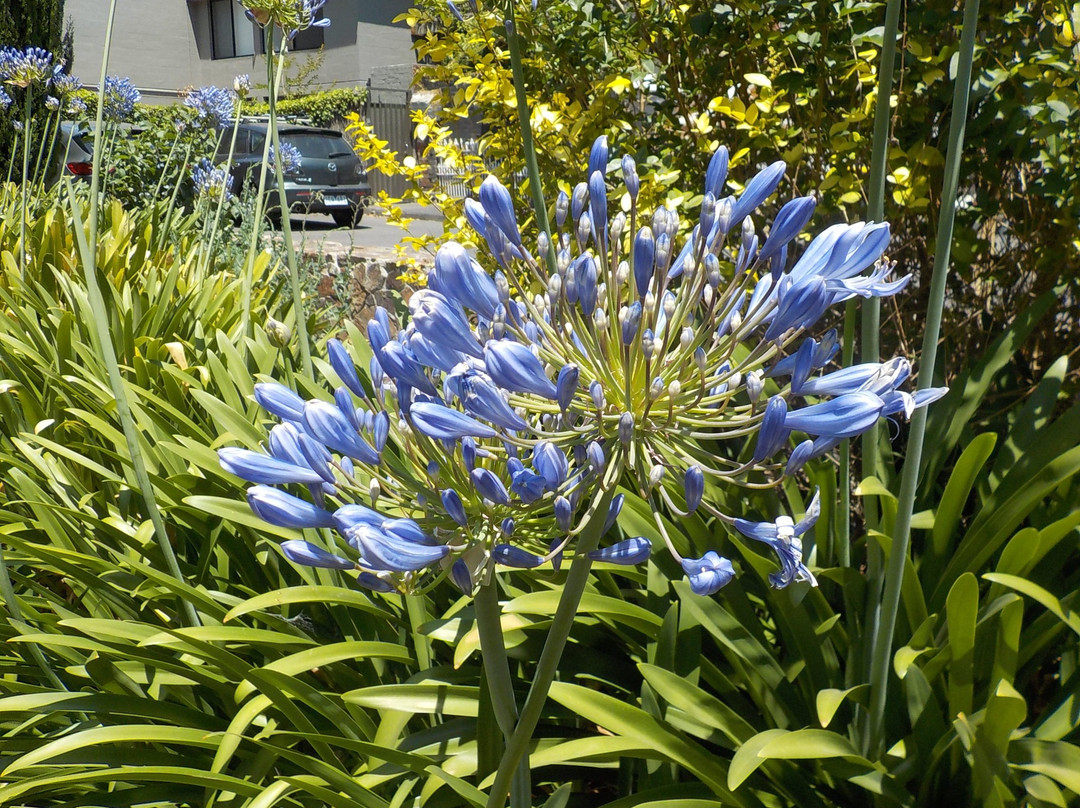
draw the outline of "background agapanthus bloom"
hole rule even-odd
[[[136,88],[130,79],[112,76],[108,76],[105,80],[103,91],[103,113],[106,119],[112,122],[121,122],[130,117],[134,111],[135,106],[141,99],[141,94]]]
[[[829,308],[850,298],[894,295],[909,279],[893,279],[883,255],[889,236],[887,224],[837,224],[816,236],[789,267],[787,252],[814,213],[812,197],[785,203],[764,233],[752,217],[779,185],[786,166],[774,162],[752,177],[737,195],[726,194],[728,151],[719,148],[708,165],[699,219],[684,239],[676,210],[638,211],[635,161],[610,161],[605,137],[592,148],[585,180],[555,203],[555,237],[540,234],[535,257],[521,236],[510,192],[490,176],[466,205],[466,217],[501,267],[492,275],[454,241],[440,249],[427,286],[409,299],[410,318],[399,324],[382,308],[366,327],[373,360],[362,377],[342,343],[329,341],[329,360],[341,384],[330,401],[307,401],[273,381],[256,385],[256,400],[281,422],[270,430],[267,454],[238,449],[221,450],[223,467],[259,485],[248,493],[253,511],[273,524],[289,527],[334,527],[342,540],[333,550],[302,542],[283,545],[284,554],[298,563],[361,570],[361,585],[409,590],[429,571],[442,572],[467,593],[486,579],[494,563],[523,568],[560,564],[589,525],[611,529],[623,500],[611,496],[617,483],[634,488],[659,511],[680,515],[701,509],[775,550],[782,570],[770,578],[775,587],[816,579],[802,560],[801,536],[816,520],[817,497],[799,524],[785,515],[770,523],[749,523],[712,506],[709,488],[721,484],[765,486],[885,417],[910,414],[944,392],[938,389],[915,397],[899,389],[911,372],[906,359],[824,373],[840,347],[833,331],[817,339],[809,334]],[[711,551],[700,559],[683,559],[657,519],[657,530],[699,594],[712,594],[736,574],[730,562]],[[649,556],[649,540],[633,537],[599,549],[585,549],[592,559],[635,564]],[[630,211],[608,218],[609,164],[616,164],[631,201]],[[291,494],[269,486],[292,484]],[[790,450],[794,434],[807,437]]]
[[[229,90],[214,86],[206,86],[191,91],[184,97],[184,105],[193,110],[198,120],[202,125],[221,128],[229,124],[232,120],[236,106],[237,98],[236,94]]]
[[[22,49],[7,46],[0,49],[0,82],[26,89],[32,86],[47,87],[51,81],[63,68],[63,63],[55,61],[52,53],[41,48],[33,47]]]

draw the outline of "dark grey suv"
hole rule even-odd
[[[290,210],[330,214],[339,226],[350,226],[359,222],[372,192],[363,166],[341,133],[334,130],[287,124],[278,124],[279,140],[296,148],[301,156],[300,166],[285,175],[285,191]],[[268,129],[267,123],[241,122],[233,161],[230,171],[234,178],[234,189],[244,188],[245,182],[256,188]],[[280,216],[276,180],[273,172],[267,172],[267,188],[272,190],[267,199],[272,214]],[[227,157],[231,131],[223,135],[221,160]]]

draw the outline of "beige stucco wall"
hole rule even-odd
[[[248,72],[258,83],[265,74],[265,63],[262,56],[212,60],[206,0],[118,0],[108,73],[128,77],[140,88],[146,101],[166,103],[176,98],[178,88],[208,85],[231,86],[234,76]],[[414,62],[410,32],[403,23],[393,24],[393,18],[409,8],[408,0],[328,0],[324,10],[333,23],[324,31],[325,58],[315,84],[322,87],[364,85],[375,68]],[[75,56],[73,72],[89,85],[95,85],[99,79],[109,0],[67,0],[65,8],[73,23],[75,35]],[[311,51],[300,51],[295,58],[303,60]]]

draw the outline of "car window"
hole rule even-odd
[[[289,133],[283,136],[284,141],[296,147],[304,158],[327,159],[353,155],[353,153],[344,139],[339,136],[309,133]]]

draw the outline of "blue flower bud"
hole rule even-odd
[[[768,197],[773,193],[783,176],[787,165],[782,161],[777,161],[762,170],[752,179],[747,184],[738,198],[731,215],[731,227],[735,227],[741,224],[743,219],[752,212]]]
[[[628,307],[624,308],[625,315],[622,319],[621,327],[622,339],[624,345],[630,345],[634,340],[638,332],[642,316],[643,309],[640,301],[636,301]]]
[[[374,574],[369,572],[362,572],[356,577],[356,582],[362,587],[372,591],[384,593],[391,593],[396,591],[393,585]]]
[[[366,398],[367,394],[357,374],[355,364],[342,343],[336,339],[330,339],[327,344],[328,356],[332,367],[341,381],[352,393],[361,398]]]
[[[373,417],[372,431],[374,447],[377,452],[382,453],[388,438],[390,423],[389,415],[384,411],[380,411]]]
[[[300,540],[283,541],[280,546],[287,559],[294,563],[312,567],[343,570],[353,569],[356,565],[348,559],[332,554],[309,542]]]
[[[414,544],[429,546],[438,546],[437,541],[431,536],[423,532],[418,523],[411,519],[391,519],[383,522],[380,529],[389,536]]]
[[[639,194],[640,188],[640,181],[636,169],[636,165],[632,156],[628,154],[623,156],[621,163],[621,167],[624,181],[628,193],[632,200],[636,200]]]
[[[557,227],[561,229],[564,226],[570,205],[570,198],[565,191],[560,190],[556,202],[556,221]]]
[[[515,215],[512,198],[510,193],[495,176],[489,175],[482,183],[479,192],[479,201],[485,213],[513,245],[519,248],[523,246]],[[486,235],[490,237],[490,231]]]
[[[725,146],[720,146],[714,153],[707,168],[704,192],[711,193],[717,200],[721,197],[727,175],[729,159],[728,151]]]
[[[507,544],[498,544],[492,550],[492,557],[498,564],[519,568],[534,568],[544,563],[544,558],[528,552],[518,547]]]
[[[555,573],[560,571],[564,554],[562,549],[555,552],[556,548],[560,546],[563,541],[561,537],[556,537],[549,542],[549,553],[552,554],[551,561]]]
[[[377,358],[373,355],[369,362],[369,373],[375,393],[377,399],[381,401],[383,381],[384,381],[384,372]]]
[[[464,413],[433,402],[421,402],[413,404],[410,410],[410,417],[418,430],[429,437],[442,440],[455,440],[468,436],[484,438],[494,437],[497,433],[493,428],[474,419]]]
[[[800,471],[807,461],[813,457],[815,444],[813,440],[808,439],[799,444],[791,453],[784,471],[784,476],[792,476]]]
[[[718,555],[715,551],[709,551],[701,559],[684,559],[681,564],[688,577],[692,592],[697,595],[706,596],[714,594],[734,578],[735,572],[731,561]]]
[[[704,491],[704,476],[701,468],[696,465],[692,465],[687,470],[684,477],[684,489],[688,513],[693,513],[701,503]]]
[[[336,451],[349,456],[359,462],[376,466],[380,460],[378,453],[362,439],[339,408],[322,400],[311,400],[305,405],[304,424],[309,434],[316,440]]]
[[[662,274],[667,272],[672,252],[672,238],[666,233],[660,233],[656,239],[656,244],[655,263],[658,271]]]
[[[763,262],[775,255],[793,239],[799,234],[809,221],[817,204],[813,197],[808,196],[794,199],[785,204],[776,217],[770,229],[769,235],[758,256],[758,260]]]
[[[493,316],[495,307],[499,301],[499,295],[495,282],[468,254],[462,246],[456,242],[448,242],[441,247],[436,255],[434,270],[428,278],[437,278],[438,284],[437,290],[445,296],[474,311],[482,317],[490,320]]]
[[[593,316],[597,301],[597,265],[595,259],[590,255],[586,255],[581,263],[577,278],[577,291],[579,304],[585,317]]]
[[[716,197],[711,193],[706,193],[701,204],[701,209],[698,227],[702,237],[710,237],[716,220]]]
[[[293,422],[286,422],[277,425],[270,430],[268,442],[269,451],[272,456],[282,461],[305,467],[310,467],[308,462],[300,446],[300,437],[302,433]],[[301,422],[300,429],[304,428]]]
[[[304,459],[304,464],[316,471],[322,478],[325,484],[332,485],[336,480],[333,471],[330,467],[332,457],[327,448],[306,433],[297,433],[297,444]]]
[[[788,412],[784,420],[785,429],[796,429],[812,435],[842,439],[856,436],[864,432],[876,423],[884,408],[884,402],[876,395],[866,392],[852,392],[828,401]]]
[[[591,441],[588,446],[586,451],[587,457],[589,463],[597,474],[602,474],[606,466],[606,460],[602,446],[596,441]]]
[[[549,490],[554,490],[560,487],[566,480],[569,470],[569,464],[563,451],[549,441],[540,441],[533,448],[533,465],[536,470],[546,481]]]
[[[437,390],[427,376],[422,365],[408,355],[403,346],[395,341],[390,341],[380,350],[375,350],[375,354],[384,371],[394,380],[432,396],[437,395]]]
[[[509,497],[503,482],[492,471],[482,468],[475,468],[470,474],[470,478],[474,486],[482,497],[496,504],[503,505],[509,504]]]
[[[600,172],[602,176],[606,171],[608,160],[608,139],[606,135],[601,135],[595,139],[590,151],[587,175],[589,178],[596,172]]]
[[[649,558],[651,551],[651,543],[646,537],[634,537],[622,541],[608,547],[591,551],[587,555],[591,560],[601,562],[630,566],[644,562]]]
[[[613,499],[609,507],[601,535],[606,535],[614,525],[623,506],[624,498],[624,494],[617,494]]]
[[[768,401],[759,432],[752,460],[756,463],[763,462],[777,452],[787,440],[791,427],[785,423],[788,412],[786,401],[780,395],[774,395]]]
[[[634,277],[639,298],[644,298],[653,275],[655,255],[655,240],[651,229],[646,226],[640,229],[635,237],[632,256]]]
[[[480,373],[467,373],[461,381],[461,399],[464,407],[470,413],[485,419],[504,429],[512,431],[520,431],[528,429],[528,425],[510,406],[499,391],[487,377]]]
[[[502,520],[500,526],[501,532],[508,538],[512,536],[515,528],[515,521],[512,517],[507,517]]]
[[[476,465],[477,451],[475,439],[472,437],[467,437],[461,440],[462,461],[467,471],[472,472]]]
[[[354,405],[351,393],[344,387],[337,387],[334,392],[334,396],[335,402],[341,412],[352,427],[356,430],[360,430],[362,425],[357,413],[357,409]]]
[[[607,246],[606,236],[608,224],[608,217],[606,187],[602,170],[595,170],[589,175],[590,212],[593,231],[600,249],[606,252]]]
[[[572,528],[573,509],[569,500],[563,496],[557,496],[554,502],[554,513],[556,524],[560,531],[567,532]]]
[[[339,508],[333,513],[335,526],[340,533],[347,537],[350,529],[359,525],[366,525],[374,527],[378,527],[386,521],[386,516],[370,508],[352,502]]]
[[[749,400],[751,404],[755,404],[763,392],[764,386],[763,381],[759,372],[755,371],[746,374],[745,384]]]
[[[764,338],[767,342],[779,338],[790,329],[806,328],[812,325],[821,317],[830,302],[830,295],[825,282],[819,277],[813,277],[803,282],[786,283],[781,282],[777,294],[777,309],[773,319],[765,333]]]
[[[311,468],[288,462],[253,451],[236,447],[227,447],[218,450],[219,462],[224,470],[250,482],[268,485],[295,483],[314,484],[322,482],[322,477]]]
[[[624,445],[628,445],[633,437],[634,425],[634,417],[632,413],[628,412],[624,412],[620,417],[618,428],[618,435],[620,442]]]
[[[482,205],[474,199],[468,198],[464,204],[464,214],[469,224],[481,237],[486,239],[486,214]]]
[[[388,534],[369,525],[359,525],[350,529],[347,539],[359,550],[362,565],[372,569],[397,572],[417,571],[438,562],[448,554],[450,548],[444,545],[428,546],[413,543]]]
[[[276,488],[260,485],[247,489],[247,500],[253,512],[261,519],[276,526],[296,529],[330,527],[334,526],[333,514]]]
[[[409,301],[409,307],[412,314],[412,324],[427,339],[477,358],[482,358],[483,353],[461,309],[437,292],[427,289],[420,289],[413,293]]]
[[[490,339],[484,347],[484,361],[489,374],[496,384],[510,391],[521,393],[532,393],[554,401],[557,396],[555,385],[546,377],[543,366],[538,358],[525,345],[507,340],[495,341]]]
[[[580,375],[578,367],[573,364],[567,364],[561,368],[557,377],[556,386],[556,398],[561,410],[565,411],[569,408],[578,385]]]
[[[572,192],[571,203],[571,214],[572,218],[575,223],[579,220],[584,210],[585,203],[588,192],[588,187],[587,183],[583,182],[577,184]]]
[[[600,381],[594,379],[589,385],[588,390],[594,406],[598,410],[603,410],[605,403],[605,397],[603,387]]]
[[[272,414],[284,420],[291,421],[302,421],[303,414],[304,400],[292,390],[285,386],[275,382],[267,382],[254,385],[254,398],[259,405]]]
[[[407,333],[407,348],[419,363],[430,368],[435,368],[445,373],[450,373],[454,367],[465,359],[465,354],[452,348],[449,344],[437,339],[433,340],[427,338],[421,333],[411,326]]]
[[[473,583],[471,573],[467,564],[464,559],[458,558],[451,567],[450,574],[451,581],[466,595],[471,595],[473,590]]]
[[[446,489],[441,492],[441,499],[445,512],[457,523],[463,527],[467,526],[468,522],[464,506],[459,494],[453,489]]]

